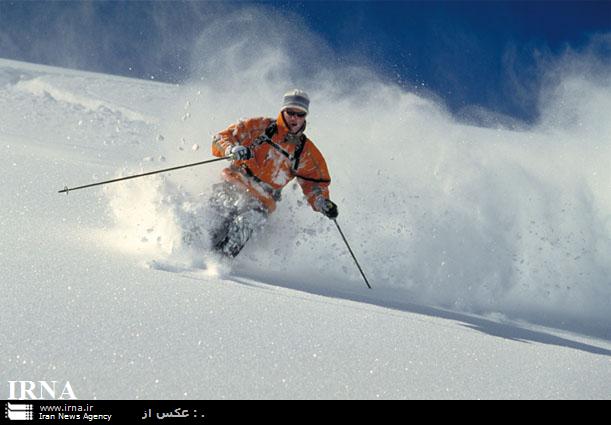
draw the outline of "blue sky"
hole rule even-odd
[[[511,91],[515,87],[508,85],[509,73],[514,74],[528,86],[537,84],[541,76],[540,62],[558,57],[568,48],[579,51],[589,47],[593,34],[611,34],[611,2],[554,2],[550,1],[472,2],[332,2],[324,5],[324,13],[319,13],[320,6],[315,3],[302,3],[285,7],[299,9],[313,30],[323,35],[338,52],[358,45],[361,57],[366,56],[384,73],[407,86],[424,86],[443,98],[453,111],[465,105],[474,104],[524,120],[533,119],[537,101],[527,102],[513,98]],[[611,51],[607,43],[607,49],[598,53],[611,67]]]
[[[591,40],[597,34],[611,34],[611,1],[585,2],[522,1],[468,2],[252,2],[231,3],[177,2],[18,2],[2,1],[0,5],[0,53],[1,57],[145,78],[152,76],[161,81],[179,82],[188,77],[190,47],[202,28],[212,20],[243,7],[257,7],[272,9],[292,19],[297,18],[307,28],[325,41],[341,62],[369,66],[384,78],[411,89],[426,89],[442,99],[451,111],[455,112],[470,104],[528,122],[536,119],[536,97],[530,99],[514,95],[517,80],[522,91],[536,91],[541,81],[541,65],[560,57],[568,48],[578,52],[592,47]],[[611,49],[607,40],[594,50],[601,61],[611,67]]]

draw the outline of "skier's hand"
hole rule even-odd
[[[330,200],[329,199],[325,199],[320,202],[320,211],[327,217],[331,219],[334,219],[338,217],[338,208],[336,204]]]
[[[239,145],[233,146],[228,148],[225,152],[226,156],[231,156],[233,160],[247,160],[252,158],[253,154],[251,150],[244,146]]]

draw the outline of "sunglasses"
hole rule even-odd
[[[301,118],[306,116],[307,115],[305,112],[297,111],[291,111],[287,110],[285,111],[287,115],[293,117],[291,116],[296,116]]]

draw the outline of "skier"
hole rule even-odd
[[[330,176],[323,156],[313,143],[304,133],[310,100],[304,91],[296,89],[284,94],[282,107],[277,118],[253,118],[240,121],[215,135],[212,142],[212,154],[218,157],[231,156],[231,165],[222,172],[223,182],[214,185],[210,205],[220,218],[210,233],[213,249],[225,256],[232,258],[238,254],[255,231],[262,227],[280,199],[281,190],[296,177],[311,208],[334,220],[338,215],[338,206],[329,199]]]

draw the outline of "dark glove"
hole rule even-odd
[[[327,217],[331,219],[334,219],[338,217],[338,208],[336,204],[330,200],[326,199],[324,199],[321,203],[320,208],[321,212]]]
[[[232,146],[228,148],[226,152],[226,156],[231,156],[233,160],[247,160],[252,158],[253,154],[251,150],[247,147],[239,145],[235,145],[237,146]]]

